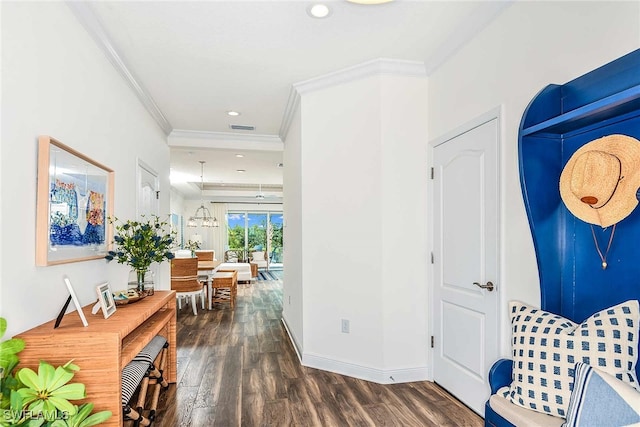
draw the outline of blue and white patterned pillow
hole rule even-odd
[[[581,362],[576,364],[574,386],[571,396],[566,421],[562,427],[612,427],[636,425],[640,424],[640,392],[610,375]]]
[[[574,370],[577,362],[587,363],[639,389],[635,371],[637,356],[640,309],[638,300],[631,300],[596,313],[579,325],[557,315],[517,302],[510,303],[512,329],[513,371],[513,380],[510,386],[510,399],[512,403],[540,412],[565,418],[573,385]]]

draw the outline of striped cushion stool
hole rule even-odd
[[[136,426],[149,426],[155,418],[157,405],[160,392],[162,387],[167,388],[169,383],[162,377],[166,362],[166,355],[168,347],[167,340],[161,336],[155,336],[134,358],[124,369],[122,375],[122,385],[123,394],[122,398],[123,412],[125,419],[133,420]],[[149,410],[148,417],[144,416],[146,398],[149,385],[155,385],[152,401]],[[135,391],[139,387],[138,399],[135,410],[128,404]]]
[[[142,361],[132,361],[126,365],[121,374],[122,378],[122,394],[121,401],[123,409],[123,418],[135,421],[136,425],[149,426],[152,422],[148,419],[143,417],[141,412],[134,410],[129,404],[131,398],[142,382],[148,371],[149,367],[149,363]]]
[[[154,386],[153,391],[152,399],[148,409],[149,409],[148,417],[151,421],[155,420],[157,406],[160,394],[162,388],[167,388],[169,384],[163,377],[163,373],[165,368],[168,348],[168,343],[164,337],[160,336],[156,336],[133,360],[145,358],[145,360],[153,358],[147,373],[147,377],[143,381],[139,395],[138,408],[144,408],[147,391],[147,386]]]

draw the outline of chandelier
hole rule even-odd
[[[210,211],[204,205],[203,197],[204,179],[203,177],[204,173],[204,165],[205,161],[198,161],[201,165],[201,186],[200,190],[201,196],[201,205],[196,211],[194,215],[190,217],[187,223],[187,227],[195,227],[199,226],[204,227],[219,227],[218,222],[216,218],[211,216]]]

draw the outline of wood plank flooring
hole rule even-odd
[[[172,384],[161,398],[155,426],[341,426],[483,426],[483,420],[437,385],[430,382],[382,385],[301,366],[281,322],[282,296],[282,281],[257,281],[250,285],[239,285],[236,309],[232,310],[225,304],[215,304],[213,311],[199,310],[195,317],[189,306],[184,306],[178,313],[178,386]]]

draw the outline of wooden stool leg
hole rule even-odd
[[[147,418],[146,418],[139,412],[128,406],[123,409],[123,413],[127,419],[134,421],[134,426],[141,426],[146,427],[151,425],[151,421]]]
[[[143,380],[140,385],[140,388],[138,396],[138,401],[136,407],[137,410],[140,415],[142,415],[145,407],[146,396],[148,389],[149,380],[149,376],[147,374]]]

